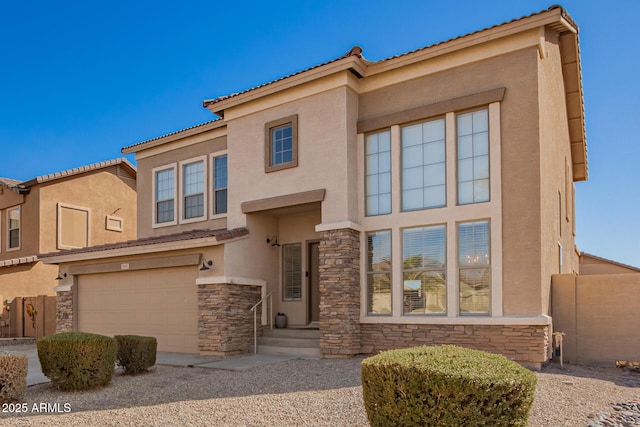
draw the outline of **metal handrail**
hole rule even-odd
[[[249,309],[254,312],[254,323],[253,321],[254,329],[254,354],[257,354],[257,325],[256,327],[257,321],[257,307],[264,302],[266,298],[269,302],[269,309],[267,313],[267,317],[269,320],[270,329],[273,329],[272,320],[271,322],[272,315],[271,317],[272,311],[272,292],[269,292],[264,298],[260,300],[253,306]]]

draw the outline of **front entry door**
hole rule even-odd
[[[309,292],[309,322],[315,322],[319,321],[319,307],[320,301],[319,278],[319,242],[313,242],[308,244],[309,264],[308,280]]]

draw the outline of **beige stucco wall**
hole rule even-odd
[[[58,272],[57,266],[47,265],[40,262],[6,267],[0,267],[0,301],[21,296],[26,297],[41,295],[55,295],[54,287],[57,283],[56,279]]]
[[[637,361],[640,350],[640,335],[635,332],[640,328],[640,318],[637,314],[640,308],[640,273],[632,274],[591,275],[585,276],[563,275],[553,277],[553,323],[555,332],[565,332],[563,347],[564,359],[570,363],[615,366],[615,360]]]
[[[583,254],[580,256],[579,275],[606,274],[616,274],[635,273],[639,273],[638,269],[632,267],[619,264],[595,257],[590,256],[587,254]]]

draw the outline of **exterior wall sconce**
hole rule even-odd
[[[202,271],[206,271],[211,269],[209,268],[213,266],[213,262],[214,261],[210,260],[203,259],[202,263],[202,267],[198,270]]]
[[[272,236],[274,237],[268,238],[266,239],[266,243],[269,244],[271,244],[272,247],[278,247],[282,246],[278,243],[278,240],[277,235]]]
[[[62,280],[67,277],[67,273],[59,273],[57,277],[54,279],[59,281]]]

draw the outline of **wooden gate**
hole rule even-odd
[[[3,336],[16,337],[41,337],[55,334],[56,328],[56,297],[40,295],[33,297],[15,297],[10,304],[6,306],[5,311],[8,311],[4,321],[6,325],[3,329]]]

